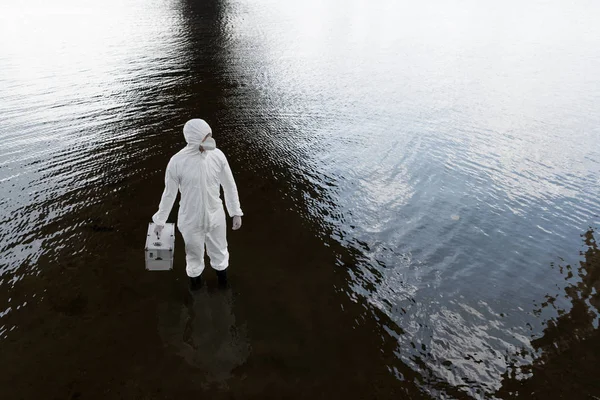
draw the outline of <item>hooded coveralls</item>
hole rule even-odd
[[[181,193],[180,207],[178,215],[178,227],[184,239],[186,252],[186,272],[189,277],[198,277],[204,269],[204,250],[205,244],[213,270],[222,271],[228,267],[229,257],[226,238],[226,220],[220,193],[220,186],[223,187],[227,209],[230,216],[243,216],[234,179],[227,160],[223,152],[217,149],[200,152],[199,147],[203,139],[212,132],[210,126],[202,119],[192,119],[185,124],[183,130],[187,146],[172,157],[167,166],[165,177],[165,187],[157,213],[152,218],[155,224],[164,225],[169,215],[179,189]]]

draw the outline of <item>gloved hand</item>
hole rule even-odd
[[[164,225],[156,225],[154,231],[158,238],[159,235],[160,237],[160,234],[164,228]]]
[[[232,229],[235,230],[239,230],[242,225],[242,221],[241,216],[234,216],[233,218]]]

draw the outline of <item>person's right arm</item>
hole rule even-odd
[[[168,218],[177,195],[179,187],[179,182],[176,175],[175,166],[173,160],[171,159],[167,166],[165,177],[165,186],[159,206],[159,210],[152,217],[153,222],[157,225],[157,229],[163,230],[162,229]]]

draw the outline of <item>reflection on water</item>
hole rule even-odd
[[[536,2],[492,5],[475,2],[437,2],[421,4],[382,0],[371,4],[355,1],[262,2],[232,1],[233,23],[227,27],[234,40],[230,49],[231,63],[224,66],[237,81],[246,83],[261,96],[250,101],[242,92],[231,100],[242,127],[259,118],[262,122],[252,133],[269,151],[268,158],[286,166],[289,173],[278,178],[295,183],[296,189],[281,195],[293,198],[308,221],[354,254],[350,260],[341,253],[339,266],[347,269],[348,287],[338,288],[359,301],[365,300],[387,314],[397,344],[397,355],[407,366],[422,373],[422,384],[436,396],[443,396],[448,383],[467,395],[481,397],[495,393],[507,368],[505,354],[530,345],[530,335],[544,329],[531,311],[533,303],[562,281],[545,268],[561,254],[572,254],[579,232],[600,221],[598,124],[600,91],[600,31],[589,15],[590,3],[571,5]]]
[[[210,292],[204,287],[200,291],[191,293],[186,298],[186,304],[176,303],[169,303],[159,306],[159,332],[164,344],[170,347],[190,365],[197,368],[205,374],[207,383],[217,383],[226,387],[226,381],[230,378],[232,370],[245,362],[250,352],[245,325],[238,328],[233,311],[233,294],[231,289]]]
[[[178,75],[187,56],[181,49],[184,39],[176,24],[158,24],[155,20],[174,21],[178,14],[157,2],[145,5],[146,13],[138,14],[139,2],[82,5],[78,2],[64,0],[53,4],[5,2],[0,6],[0,31],[2,35],[0,63],[0,85],[2,89],[0,101],[1,127],[0,176],[2,199],[0,257],[0,272],[10,272],[18,276],[35,267],[43,248],[45,234],[43,227],[52,225],[50,238],[73,231],[79,221],[72,220],[72,214],[84,210],[100,200],[98,190],[109,187],[116,192],[123,190],[121,183],[129,176],[139,176],[141,171],[128,171],[122,161],[143,157],[154,148],[136,145],[143,135],[156,135],[152,125],[140,124],[156,115],[167,120],[172,115],[173,87],[184,78]],[[135,104],[146,92],[152,90],[153,82],[160,82],[160,92],[149,101]]]
[[[559,266],[560,272],[570,284],[564,288],[564,295],[548,296],[536,314],[541,314],[544,308],[553,307],[557,312],[558,316],[547,320],[542,335],[531,342],[531,351],[524,350],[512,356],[512,364],[504,375],[503,384],[499,394],[525,398],[595,398],[600,392],[600,384],[597,379],[596,369],[600,361],[600,332],[598,325],[600,314],[600,251],[592,229],[583,235],[586,248],[582,254],[584,258],[575,269],[571,265]],[[569,301],[566,306],[557,306],[559,296]],[[523,363],[524,359],[533,361]]]
[[[566,281],[560,271],[546,268],[560,256],[568,255],[560,265],[575,265],[579,233],[600,224],[600,114],[600,35],[596,3],[550,4],[538,1],[485,4],[470,0],[420,3],[386,0],[372,2],[328,0],[112,1],[95,4],[63,0],[23,4],[10,0],[0,6],[0,338],[5,342],[3,365],[15,366],[0,377],[12,382],[18,376],[52,377],[49,392],[72,398],[78,386],[90,390],[99,382],[111,382],[131,399],[149,394],[143,389],[159,381],[173,398],[184,392],[174,375],[155,377],[145,354],[181,372],[181,361],[206,381],[246,393],[249,383],[236,381],[235,372],[241,365],[257,386],[271,384],[304,399],[347,380],[342,389],[390,398],[399,393],[412,397],[510,397],[510,393],[540,390],[552,372],[580,371],[584,378],[575,393],[593,392],[594,367],[578,369],[562,360],[592,344],[597,333],[595,271],[584,266]],[[159,198],[166,161],[182,144],[180,130],[184,120],[201,115],[211,121],[234,169],[249,218],[246,233],[233,237],[232,256],[240,292],[234,319],[231,294],[202,292],[184,301],[170,298],[167,289],[174,276],[144,274],[139,240]],[[565,289],[571,303],[551,294]],[[549,304],[535,313],[533,304],[543,299]],[[564,338],[574,332],[586,346]],[[36,390],[23,381],[19,390]],[[50,362],[62,365],[47,372]]]

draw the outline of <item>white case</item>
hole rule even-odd
[[[150,223],[148,228],[145,249],[145,253],[146,269],[152,271],[172,270],[173,266],[174,250],[175,240],[175,224],[171,223],[166,223],[159,237],[154,231],[155,227],[155,223]]]

